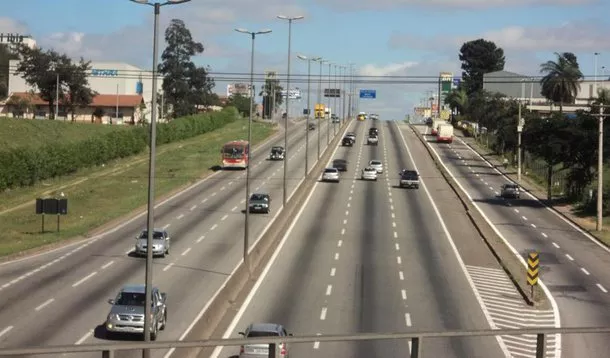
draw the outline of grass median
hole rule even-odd
[[[110,162],[101,167],[84,169],[71,176],[48,180],[30,187],[20,188],[2,193],[0,197],[0,230],[3,234],[0,240],[0,257],[11,257],[23,252],[58,244],[63,241],[88,237],[91,232],[112,221],[128,217],[136,210],[144,208],[147,202],[148,176],[148,152],[136,156]],[[247,138],[247,120],[238,120],[220,129],[190,139],[157,147],[155,193],[157,200],[195,182],[213,172],[210,168],[220,163],[220,147],[227,141]],[[37,197],[59,195],[62,191],[68,200],[68,214],[60,218],[60,232],[56,232],[57,220],[56,216],[46,215],[45,233],[41,233],[41,216],[36,214],[33,200]],[[254,146],[278,131],[272,124],[262,123],[253,123],[252,136]]]

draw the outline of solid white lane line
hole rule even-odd
[[[206,202],[207,200],[208,202],[208,198],[204,198],[201,202],[202,204]]]
[[[79,345],[83,343],[93,334],[93,330],[91,330],[88,332],[78,340],[75,344],[75,345]]]
[[[405,322],[407,327],[411,327],[412,326],[411,317],[409,313],[406,313],[405,316]]]
[[[215,230],[218,226],[219,225],[215,224],[210,228],[210,232],[211,231]]]
[[[189,251],[190,253],[191,249],[192,248],[188,248],[180,255],[183,256],[184,256],[188,254]]]
[[[344,235],[345,233],[345,229],[344,227],[341,231],[341,235]]]
[[[400,264],[402,263],[402,260],[400,256],[397,256],[397,263]]]
[[[402,282],[404,279],[404,275],[403,271],[399,271],[399,278]]]
[[[86,276],[80,280],[76,282],[72,285],[72,287],[76,287],[83,283],[98,273],[95,271],[90,274]]]
[[[543,233],[541,233],[542,236],[546,238],[548,238],[547,234]]]
[[[199,243],[205,239],[205,235],[200,236],[197,240],[196,243]]]
[[[552,243],[554,247],[555,246],[558,250],[560,247],[560,246],[554,242]]]
[[[105,269],[111,266],[114,262],[115,261],[111,261],[107,263],[102,266],[101,269]]]
[[[332,292],[332,285],[328,284],[330,285],[327,285],[326,292],[326,296],[330,296]]]
[[[193,205],[190,209],[190,211],[192,211],[196,209],[197,207],[197,205]]]
[[[399,244],[397,243],[395,243],[395,247],[396,251],[399,251],[400,249]]]
[[[528,219],[524,216],[522,216],[522,219],[527,221]]]
[[[580,270],[586,275],[590,275],[590,273],[583,267],[581,267]]]
[[[4,336],[5,335],[13,329],[13,326],[9,326],[5,328],[1,331],[0,332],[0,337]]]
[[[326,319],[327,309],[326,307],[323,307],[321,311],[320,318],[320,320],[324,320]]]
[[[231,209],[232,212],[237,210],[239,208],[236,206]]]
[[[332,267],[334,268],[331,268],[330,275],[332,277],[334,277],[336,273],[336,268]]]
[[[174,263],[169,263],[171,264],[166,265],[163,269],[164,272],[168,270],[173,266],[174,266]]]
[[[536,225],[532,223],[533,224],[529,224],[534,228],[536,228]]]
[[[397,232],[392,233],[394,234],[394,238],[398,238],[398,236]]]
[[[567,254],[564,255],[571,261],[574,261],[574,259],[571,255]]]
[[[175,218],[179,220],[182,219],[184,216],[184,214],[180,214],[180,215]]]
[[[334,259],[337,260],[339,259],[339,253],[335,253]]]
[[[401,295],[403,300],[407,300],[407,297],[406,290],[402,289],[401,291]]]
[[[341,247],[343,242],[341,241],[343,240],[338,240],[337,246],[340,247]]]
[[[601,285],[602,284],[597,283],[596,285],[602,292],[607,293],[608,293],[608,290]]]
[[[228,214],[225,214],[221,219],[221,221],[223,221],[227,219],[228,218]]]
[[[39,311],[51,303],[56,299],[53,298],[51,298],[49,299],[40,305],[35,308],[35,311]]]

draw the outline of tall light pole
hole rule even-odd
[[[334,64],[334,86],[333,91],[335,95],[333,98],[333,105],[335,114],[338,118],[338,112],[339,114],[337,103],[337,94],[336,92],[338,88],[338,77],[337,77],[339,65],[338,64]],[[333,137],[336,136],[336,122],[333,118]]]
[[[321,59],[320,57],[308,57],[300,54],[296,56],[300,59],[307,61],[308,65],[307,86],[307,106],[306,129],[306,142],[305,165],[305,178],[308,174],[308,159],[309,137],[309,123],[311,111],[310,95],[311,89],[311,61],[317,61]],[[318,131],[319,133],[319,126]]]
[[[254,59],[255,41],[256,35],[272,33],[272,30],[268,29],[252,32],[242,28],[238,28],[234,31],[250,35],[251,39],[250,89],[250,106],[248,128],[248,145],[251,149],[252,135],[252,126],[254,106],[255,91],[254,90]],[[249,259],[248,250],[249,252],[249,209],[250,187],[250,163],[246,168],[246,191],[244,233],[243,252],[244,267],[250,272]]]
[[[594,55],[594,91],[593,96],[597,96],[597,82],[598,78],[597,74],[598,70],[598,57],[600,54],[599,52],[595,52]]]
[[[318,82],[317,104],[322,104],[322,72],[323,64],[328,62],[320,57],[318,59],[313,61],[319,62],[320,66]],[[320,122],[320,118],[319,115],[317,119],[318,131],[317,152],[318,160],[320,157],[321,135],[320,133],[321,129]]]
[[[522,102],[524,98],[525,94],[524,95],[525,89],[525,79],[521,79],[521,98],[519,99],[518,112],[518,122],[517,126],[518,140],[517,147],[518,151],[517,156],[517,180],[519,184],[521,183],[522,167],[522,148],[521,144],[522,138],[522,132],[524,124],[522,117]]]
[[[287,72],[286,113],[284,133],[285,150],[288,151],[288,119],[289,115],[290,89],[290,81],[291,49],[291,36],[292,22],[295,20],[299,20],[304,18],[304,16],[298,16],[290,17],[282,15],[278,15],[277,18],[283,20],[287,20],[289,25],[288,38],[288,55]],[[286,159],[284,162],[283,179],[283,205],[285,206],[287,202],[287,178],[288,162]]]
[[[59,72],[57,72],[56,75],[56,87],[55,106],[55,111],[54,118],[56,121],[58,116],[59,110],[59,99],[60,83]]]
[[[328,101],[329,113],[329,117],[327,120],[327,147],[330,143],[330,119],[332,112],[334,109],[331,108],[331,99],[330,95],[331,95],[330,89],[331,79],[331,66],[334,64],[329,62],[328,65],[328,85],[329,89],[328,94],[329,94]]]
[[[352,117],[353,115],[353,98],[354,94],[353,71],[354,71],[352,62],[349,65],[349,88],[348,107],[348,119]]]

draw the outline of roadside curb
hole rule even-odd
[[[469,200],[464,192],[458,187],[456,182],[439,162],[438,158],[433,153],[429,143],[414,125],[408,124],[409,127],[422,143],[438,169],[464,207],[470,220],[492,254],[514,285],[517,290],[528,305],[537,307],[545,305],[547,302],[546,293],[541,289],[539,285],[535,286],[535,294],[539,299],[538,301],[533,301],[529,296],[530,286],[527,285],[526,278],[526,269],[515,255],[495,232]],[[543,296],[546,300],[541,300]]]
[[[527,177],[528,186],[535,188],[533,189],[524,187],[521,183],[519,185],[523,190],[533,197],[537,199],[540,203],[542,205],[570,223],[574,227],[580,230],[586,236],[607,248],[610,249],[610,244],[600,239],[590,232],[590,230],[584,227],[563,212],[557,209],[553,206],[546,203],[547,199],[535,193],[535,191],[543,192],[543,188],[538,187],[537,184],[533,183]],[[462,139],[462,137],[458,137],[462,143],[478,154],[482,158],[500,172],[507,178],[516,184],[518,184],[516,179],[515,179],[513,174],[509,173],[501,167],[500,163],[493,163],[498,161],[487,154],[483,154],[474,146]]]

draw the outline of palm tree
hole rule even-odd
[[[446,104],[450,107],[452,111],[456,110],[458,114],[462,115],[467,105],[468,99],[468,95],[464,89],[454,89],[445,97],[444,102]]]
[[[542,93],[546,98],[560,105],[560,113],[563,113],[563,103],[573,103],[580,88],[580,80],[584,77],[581,72],[575,55],[568,52],[554,54],[558,57],[556,61],[548,61],[542,64],[540,72],[546,75],[541,79]]]

